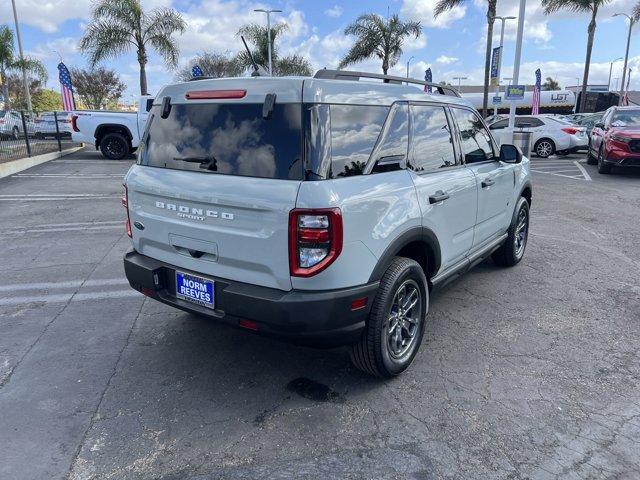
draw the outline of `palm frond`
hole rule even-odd
[[[312,76],[312,68],[310,62],[302,56],[295,54],[277,59],[274,65],[274,74],[278,76],[286,76],[291,75],[308,76]]]
[[[377,55],[377,43],[369,42],[357,41],[349,50],[341,60],[338,66],[341,69],[349,65],[361,62]]]
[[[92,67],[101,61],[105,59],[114,57],[129,51],[133,43],[131,36],[131,32],[117,22],[106,19],[104,20],[96,20],[87,26],[85,33],[80,42],[79,47],[82,52],[88,54],[89,62]]]
[[[546,15],[562,10],[566,10],[571,12],[580,13],[592,12],[595,7],[599,7],[610,0],[542,0],[541,4]]]
[[[634,19],[636,21],[640,19],[640,2],[638,2],[633,8],[632,12],[632,16]]]
[[[463,4],[466,0],[439,0],[436,5],[434,11],[434,17],[438,17],[438,16]]]
[[[14,43],[14,35],[12,30],[6,25],[2,25],[0,28],[0,63],[4,65],[8,65],[13,62],[15,46]]]
[[[169,67],[174,68],[177,66],[179,57],[179,48],[176,40],[169,36],[159,35],[157,36],[149,37],[148,41],[157,53],[159,53],[165,62]]]
[[[142,33],[143,40],[153,37],[162,36],[166,36],[168,37],[175,33],[184,33],[187,27],[186,23],[182,17],[177,11],[167,8],[161,8],[159,9],[154,9],[144,20],[144,30]]]
[[[267,27],[256,24],[249,24],[240,28],[237,33],[237,36],[243,36],[250,43],[254,45],[256,50],[252,52],[257,64],[265,66],[268,61],[268,32]],[[276,42],[277,38],[283,33],[288,30],[288,25],[283,23],[277,23],[271,27],[271,39],[272,59],[278,58],[278,50]],[[252,64],[249,62],[249,66]]]
[[[22,60],[16,60],[9,66],[11,70],[20,70],[24,69],[27,73],[41,81],[42,83],[46,83],[48,79],[48,74],[46,69],[44,65],[40,60],[29,57],[26,57]]]
[[[142,22],[143,14],[142,8],[139,0],[101,0],[94,4],[92,11],[92,16],[94,20],[103,19],[109,19],[132,31],[137,29]]]

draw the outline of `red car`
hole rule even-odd
[[[591,133],[587,160],[588,164],[598,164],[598,172],[604,174],[609,173],[612,167],[640,167],[640,106],[620,107],[616,106],[608,109],[599,122],[595,124]]]

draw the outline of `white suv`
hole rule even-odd
[[[383,77],[388,83],[353,81],[374,74],[321,70],[315,77],[207,79],[166,86],[156,98],[138,153],[138,160],[126,176],[124,204],[128,212],[127,228],[134,248],[125,255],[125,272],[132,287],[159,301],[242,328],[303,343],[323,346],[352,345],[352,361],[362,370],[384,378],[406,370],[416,354],[426,327],[430,289],[449,281],[491,255],[499,265],[512,266],[520,262],[526,247],[532,191],[528,161],[516,147],[505,145],[499,151],[478,113],[448,88],[434,85],[438,93],[428,94],[396,77]]]

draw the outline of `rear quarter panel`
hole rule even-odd
[[[306,278],[292,277],[292,288],[304,290],[322,290],[342,288],[366,284],[385,248],[395,239],[410,228],[421,226],[421,214],[415,189],[408,171],[402,171],[357,176],[339,179],[301,182],[296,208],[322,208],[339,207],[342,213],[344,230],[343,249],[338,259],[325,270],[312,277]]]

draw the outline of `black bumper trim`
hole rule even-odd
[[[125,274],[131,286],[148,296],[169,305],[238,327],[240,320],[251,320],[257,323],[257,333],[290,340],[294,342],[329,347],[349,344],[358,340],[362,332],[378,287],[379,282],[344,289],[325,291],[306,291],[296,290],[286,291],[243,283],[191,272],[196,275],[212,278],[215,282],[215,311],[175,297],[175,270],[189,271],[140,254],[135,251],[125,253],[124,262]],[[368,296],[367,307],[351,312],[351,301]]]

